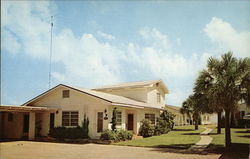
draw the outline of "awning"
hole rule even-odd
[[[12,105],[6,106],[2,105],[4,106],[0,106],[0,112],[54,112],[58,110],[58,108],[44,107],[27,106],[16,106]]]

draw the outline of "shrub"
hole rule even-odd
[[[144,137],[150,137],[154,135],[154,125],[152,125],[150,120],[146,119],[145,119],[140,123],[142,123],[139,130],[139,135],[143,136]]]
[[[103,140],[110,140],[116,142],[120,141],[131,140],[132,138],[132,133],[130,131],[124,130],[118,130],[114,131],[107,129],[105,130],[101,133],[101,135],[100,139]]]
[[[118,137],[119,141],[131,140],[133,136],[132,132],[125,130],[122,129],[117,131],[118,133]]]
[[[117,110],[116,106],[113,110],[113,114],[111,122],[112,126],[111,124],[112,131],[116,130],[117,120]]]
[[[154,135],[159,135],[168,133],[172,128],[172,127],[171,123],[169,123],[165,120],[159,119],[156,125],[155,124],[155,128]]]
[[[166,110],[164,110],[160,115],[160,119],[158,120],[163,120],[167,122],[168,124],[167,123],[168,127],[168,128],[173,129],[174,124],[174,120],[175,116],[173,113],[169,112]]]
[[[53,137],[57,139],[66,139],[64,138],[71,139],[75,139],[86,138],[86,136],[85,136],[82,128],[81,127],[71,128],[59,127],[55,127],[57,128],[50,129],[49,136]]]
[[[86,117],[85,113],[84,116],[84,120],[82,122],[82,128],[83,134],[83,138],[89,138],[88,134],[89,130],[89,121],[88,117]]]
[[[106,140],[119,141],[118,135],[119,134],[114,131],[107,129],[105,130],[101,133],[100,139],[102,140]]]

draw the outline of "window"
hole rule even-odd
[[[155,114],[145,114],[145,119],[146,119],[150,120],[152,124],[155,124]]]
[[[65,126],[78,126],[78,111],[66,111],[62,112],[62,125]]]
[[[157,103],[160,103],[161,101],[160,93],[157,93]]]
[[[13,120],[13,114],[12,113],[8,113],[8,122],[12,122]]]
[[[103,131],[103,112],[98,112],[97,115],[97,132],[99,133]]]
[[[122,122],[122,112],[117,112],[117,125],[120,126],[121,126]]]
[[[63,90],[62,93],[62,97],[65,98],[69,98],[69,90]]]

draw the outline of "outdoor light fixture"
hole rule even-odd
[[[108,118],[107,109],[105,109],[104,112],[105,115],[104,120],[107,120]]]

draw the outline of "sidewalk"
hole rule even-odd
[[[190,148],[191,149],[202,150],[208,146],[212,141],[212,137],[208,136],[208,135],[213,129],[208,128],[204,127],[206,130],[199,134],[202,136],[200,136],[201,138],[195,145]]]

